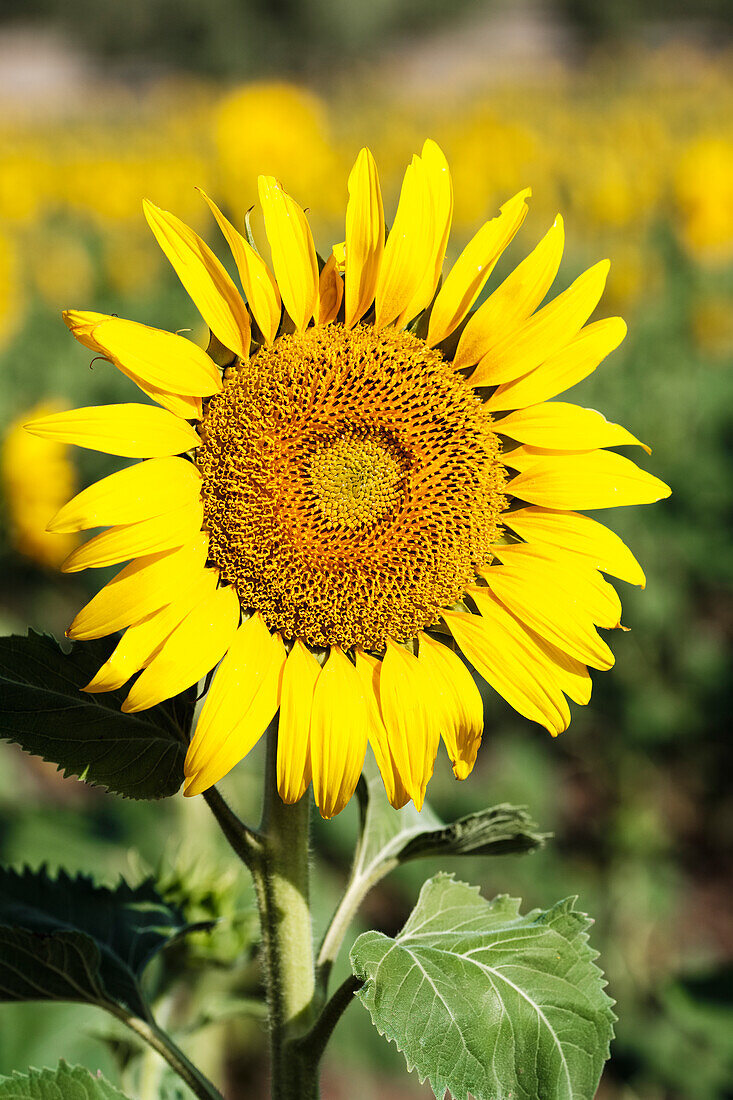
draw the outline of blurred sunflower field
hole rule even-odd
[[[75,490],[113,468],[111,460],[36,439],[20,429],[50,394],[56,408],[128,399],[135,388],[106,362],[83,356],[60,320],[62,308],[96,309],[205,338],[192,308],[151,237],[140,210],[143,196],[174,212],[222,251],[217,229],[196,186],[215,196],[238,226],[256,199],[257,173],[273,173],[311,213],[316,244],[342,239],[347,174],[359,147],[368,143],[379,164],[387,211],[393,211],[404,165],[428,135],[440,143],[452,168],[455,193],[454,241],[461,243],[521,187],[533,187],[526,242],[538,239],[561,211],[568,243],[557,290],[603,256],[612,264],[603,310],[626,317],[630,334],[619,352],[569,398],[606,411],[654,449],[654,472],[674,489],[669,502],[610,520],[646,568],[648,589],[623,591],[625,619],[634,629],[616,641],[616,669],[595,684],[593,700],[557,742],[513,713],[498,697],[472,781],[456,785],[442,766],[432,784],[432,801],[446,820],[470,812],[481,800],[523,803],[553,840],[529,859],[508,858],[464,870],[487,889],[521,895],[530,907],[573,893],[596,919],[595,938],[620,1020],[600,1095],[608,1100],[722,1100],[733,1097],[733,890],[733,807],[730,800],[733,606],[733,52],[672,39],[659,47],[593,48],[568,64],[555,57],[543,65],[453,82],[437,76],[427,89],[411,91],[390,68],[333,66],[308,80],[282,74],[236,81],[182,71],[136,82],[100,84],[91,101],[42,111],[14,97],[0,103],[0,491],[2,502],[0,617],[5,632],[52,628],[59,636],[100,579],[58,571],[75,536],[44,535],[45,522]],[[225,1047],[230,1096],[259,1096],[261,1020],[244,1025],[232,1009],[252,996],[257,980],[250,958],[256,924],[248,886],[208,855],[216,844],[204,805],[118,801],[56,774],[55,769],[4,744],[0,779],[0,858],[7,864],[91,869],[102,882],[156,871],[192,919],[218,919],[215,934],[192,936],[184,950],[215,965],[197,991],[175,989],[165,1010],[185,1035],[194,1001],[205,1017],[195,1039],[200,1064],[217,1075]],[[89,1010],[71,1006],[1,1005],[0,1074],[58,1061],[83,1062],[124,1086],[130,1043]],[[323,1096],[352,1100],[428,1096],[429,1092],[404,1077],[401,1059],[354,1010],[339,1023],[340,1064],[329,1069]],[[352,806],[334,823],[318,821],[318,840],[331,862],[316,892],[317,912],[325,919],[335,900],[357,823]],[[406,867],[374,894],[367,917],[393,932],[413,903],[419,879]],[[256,757],[223,783],[241,804],[256,800]],[[161,1069],[150,1063],[144,1100],[159,1095]],[[508,271],[529,248],[515,241],[505,262]]]

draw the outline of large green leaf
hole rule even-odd
[[[44,871],[0,869],[0,1001],[56,1000],[92,1003],[121,1015],[150,1016],[139,984],[143,971],[154,955],[188,928],[179,911],[162,901],[150,879],[134,888],[122,881],[114,890],[96,885],[86,876],[71,877],[62,872],[54,879]]]
[[[424,885],[417,904],[401,932],[394,939],[372,931],[359,936],[350,954],[354,975],[365,983],[358,993],[379,1031],[403,1050],[409,1068],[428,1078],[438,1098],[449,1088],[455,1100],[495,1100],[510,1097],[520,1100],[590,1100],[595,1094],[612,1035],[613,1014],[601,971],[593,961],[598,955],[588,945],[589,918],[574,909],[574,900],[564,900],[547,911],[535,910],[521,917],[518,900],[502,896],[489,903],[474,888],[439,874]]]
[[[126,1100],[125,1095],[98,1073],[93,1075],[88,1069],[80,1066],[70,1066],[62,1060],[56,1069],[29,1069],[27,1073],[15,1073],[11,1076],[0,1076],[0,1100]]]
[[[89,695],[81,691],[109,656],[116,639],[105,639],[75,644],[67,655],[53,638],[30,631],[27,637],[15,636],[0,638],[0,737],[19,744],[25,751],[57,764],[65,773],[131,798],[158,798],[174,794],[182,784],[185,747],[182,731],[188,729],[193,701],[188,694],[139,714],[127,715],[119,710],[127,690]]]

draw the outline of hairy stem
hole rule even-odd
[[[318,1095],[317,1062],[294,1042],[310,1027],[315,1009],[315,979],[309,890],[308,838],[309,832],[309,800],[304,797],[295,805],[285,805],[278,795],[276,773],[277,727],[273,724],[268,732],[268,748],[261,833],[262,853],[252,868],[256,887],[261,920],[263,955],[269,1010],[272,1093],[273,1100],[310,1100]]]
[[[353,1000],[354,995],[364,983],[353,975],[349,975],[324,1006],[312,1028],[296,1042],[297,1048],[305,1053],[309,1060],[318,1063],[335,1027],[343,1013]]]
[[[212,787],[205,792],[203,796],[217,821],[225,837],[235,853],[246,866],[251,870],[262,854],[262,837],[243,823],[230,807],[216,788]]]
[[[153,1022],[147,1022],[135,1017],[121,1016],[126,1025],[139,1036],[168,1063],[177,1074],[200,1100],[223,1100],[221,1094],[216,1088],[186,1056],[175,1043],[170,1036]]]

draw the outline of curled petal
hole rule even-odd
[[[323,268],[319,280],[319,296],[315,319],[317,324],[322,325],[332,322],[338,315],[344,292],[343,281],[338,271],[335,257],[331,253]]]

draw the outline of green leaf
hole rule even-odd
[[[404,1053],[409,1068],[428,1078],[437,1097],[443,1097],[448,1088],[455,1100],[494,1100],[511,1097],[521,1100],[590,1100],[595,1094],[613,1033],[614,1013],[586,933],[591,921],[574,908],[574,899],[563,900],[548,911],[535,910],[521,917],[518,900],[503,896],[487,903],[477,889],[440,874],[424,884],[418,903],[401,932],[394,939],[372,931],[359,936],[351,951],[353,974],[365,983],[357,995],[366,1006],[376,1027]]]
[[[117,639],[105,639],[74,644],[69,654],[64,653],[54,638],[31,631],[28,636],[0,637],[0,737],[18,744],[26,751],[59,765],[65,775],[79,776],[87,782],[134,799],[166,797],[175,793],[183,782],[184,734],[190,722],[193,704],[190,692],[139,714],[127,715],[119,709],[128,689],[91,695],[81,691],[109,656]]]
[[[140,986],[140,977],[153,956],[188,929],[179,911],[162,901],[150,879],[133,888],[122,880],[115,890],[96,885],[86,875],[72,878],[62,871],[55,880],[44,871],[0,869],[0,1001],[58,1000],[83,1002],[98,1005],[118,1015],[150,1018]]]
[[[502,804],[466,816],[448,825],[443,822],[427,803],[419,813],[411,802],[400,810],[394,810],[386,799],[381,778],[369,760],[359,790],[362,812],[362,834],[352,877],[367,878],[376,881],[399,863],[412,859],[431,856],[490,855],[528,852],[542,846],[548,834],[540,834],[525,808]]]
[[[62,1060],[56,1069],[29,1069],[27,1073],[14,1073],[10,1076],[0,1076],[0,1100],[126,1100],[125,1095],[98,1073],[93,1075],[88,1069],[80,1066],[70,1066]]]

